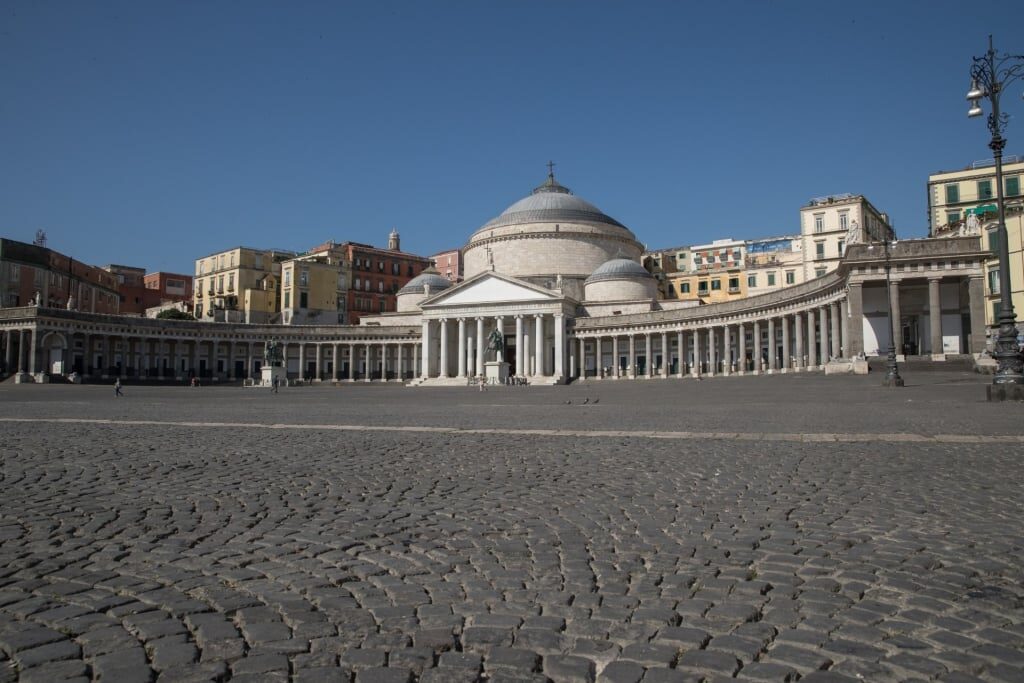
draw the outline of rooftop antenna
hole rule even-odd
[[[47,238],[44,230],[38,229],[36,232],[34,242],[33,240],[33,245],[40,247],[46,247]]]

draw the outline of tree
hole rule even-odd
[[[182,311],[178,309],[166,309],[159,312],[156,316],[157,319],[188,320],[195,320],[195,317],[190,313]]]

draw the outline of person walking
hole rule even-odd
[[[119,378],[115,382],[114,389],[115,387],[115,397],[119,396],[123,397],[122,389],[122,385]]]
[[[278,392],[279,380],[276,376],[272,380],[272,392],[276,394]]]

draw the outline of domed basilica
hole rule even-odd
[[[664,305],[680,308],[694,304],[658,301],[656,282],[640,263],[643,246],[626,226],[562,186],[550,172],[545,182],[474,232],[463,249],[464,281],[455,285],[430,268],[398,291],[397,312],[366,319],[366,325],[394,325],[416,322],[422,326],[424,375],[428,383],[453,383],[471,377],[487,376],[502,382],[506,376],[530,376],[532,383],[562,383],[574,374],[566,365],[566,332],[577,318],[654,311]]]

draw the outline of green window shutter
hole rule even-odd
[[[946,199],[946,203],[954,203],[959,202],[959,189],[958,184],[951,184],[945,186]]]
[[[1020,195],[1020,176],[1006,177],[1005,184],[1005,192],[1006,196],[1016,196]]]

